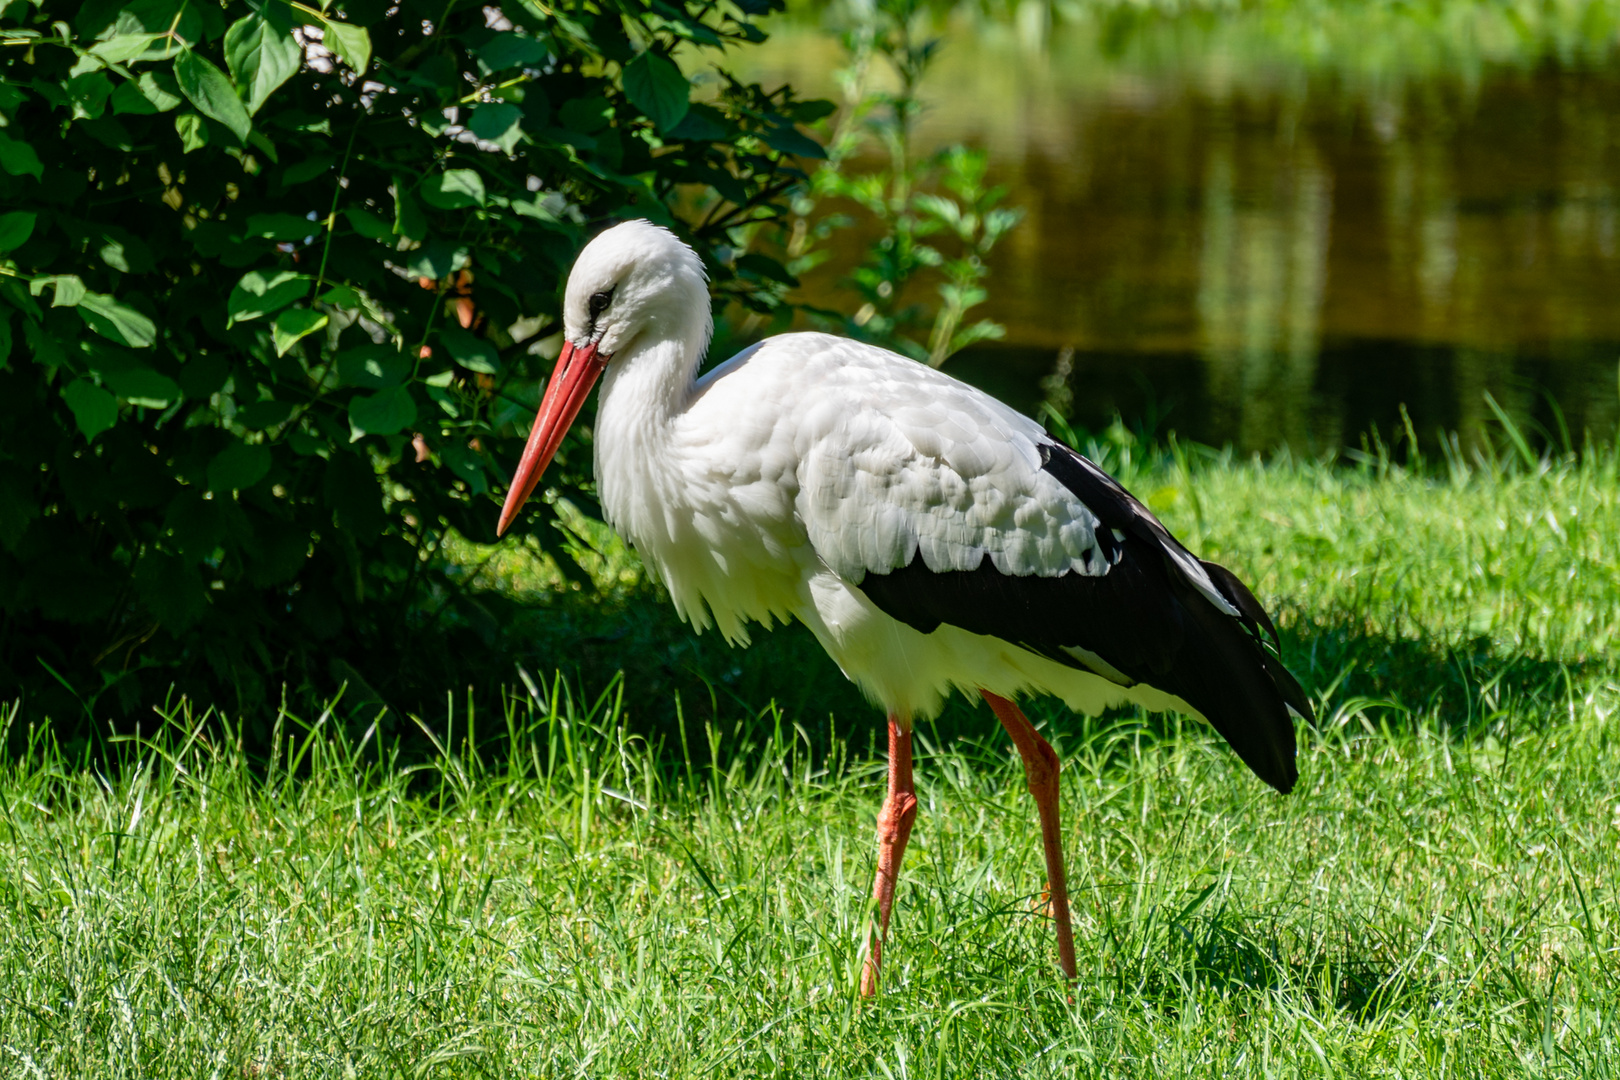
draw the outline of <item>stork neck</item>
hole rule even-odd
[[[695,374],[705,343],[699,339],[651,335],[613,358],[603,375],[593,442],[598,491],[608,521],[634,542],[645,543],[652,534],[653,522],[677,485],[671,484],[677,421],[693,400]]]
[[[680,487],[670,475],[677,457],[677,422],[694,400],[694,375],[708,344],[712,325],[700,275],[693,274],[689,295],[667,294],[667,301],[652,309],[640,333],[609,362],[603,374],[593,441],[598,490],[607,520],[635,543],[644,544],[655,535],[662,508]]]
[[[598,428],[622,417],[627,423],[622,427],[644,431],[658,427],[683,411],[690,400],[696,369],[702,357],[701,343],[697,341],[665,338],[636,345],[610,362],[602,377]],[[630,430],[614,431],[615,436],[630,434]]]

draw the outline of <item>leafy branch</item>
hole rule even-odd
[[[849,62],[839,75],[845,105],[828,139],[827,159],[794,202],[795,226],[786,244],[789,271],[800,276],[829,257],[826,245],[833,233],[857,224],[853,214],[827,212],[828,205],[853,204],[878,226],[879,235],[844,281],[862,300],[852,318],[837,320],[845,333],[875,341],[937,366],[954,353],[974,343],[1003,336],[1005,328],[991,320],[966,321],[969,311],[985,301],[990,249],[1022,218],[1022,211],[1001,206],[1005,189],[984,184],[988,158],[983,152],[953,145],[919,160],[913,148],[915,126],[925,107],[919,93],[941,43],[927,33],[927,11],[918,0],[881,0],[842,35]],[[937,310],[913,298],[912,282],[925,277],[936,277]],[[861,170],[858,161],[873,143],[887,156],[887,169]],[[894,92],[876,89],[880,63],[899,84]]]
[[[62,689],[33,659],[43,654],[70,684],[113,687],[92,708],[131,711],[152,688],[173,682],[251,715],[277,683],[331,691],[339,662],[403,704],[434,685],[449,650],[414,644],[444,575],[439,537],[491,540],[499,493],[521,448],[549,361],[535,350],[556,331],[561,278],[595,222],[648,216],[694,240],[724,293],[760,307],[777,303],[776,286],[735,260],[735,229],[787,213],[782,194],[804,177],[800,161],[821,151],[798,128],[825,115],[818,105],[727,78],[717,99],[693,102],[687,68],[764,38],[756,23],[777,0],[616,0],[610,9],[591,3],[417,4],[149,0],[125,6],[46,1],[0,8],[0,42],[30,45],[0,51],[0,681],[52,695]],[[565,498],[590,506],[587,460],[575,438],[548,479]],[[542,499],[516,528],[544,548],[562,550],[553,506]]]

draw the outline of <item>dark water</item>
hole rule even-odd
[[[1473,55],[1404,74],[1399,55],[1375,75],[1267,68],[1262,55],[1245,75],[1242,55],[1211,58],[1197,39],[1151,65],[1103,58],[1094,34],[1067,43],[1060,29],[1030,41],[948,30],[942,59],[923,91],[931,106],[918,135],[920,149],[961,141],[990,150],[994,175],[1027,218],[991,255],[990,301],[977,312],[1007,325],[1006,340],[951,359],[947,367],[1030,409],[1041,399],[1040,381],[1066,356],[1076,421],[1101,426],[1114,412],[1206,442],[1263,450],[1283,443],[1308,452],[1354,443],[1373,425],[1391,433],[1404,403],[1425,440],[1446,429],[1474,438],[1491,422],[1487,391],[1517,420],[1558,437],[1560,416],[1578,447],[1585,433],[1612,440],[1620,409],[1620,68],[1601,56],[1510,55],[1511,64]],[[755,77],[779,77],[831,96],[837,46],[807,29],[778,34]],[[842,262],[806,281],[818,303],[852,305],[835,286]]]

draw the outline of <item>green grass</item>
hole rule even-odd
[[[555,679],[481,714],[456,699],[424,723],[444,750],[412,765],[339,716],[284,720],[277,759],[251,765],[182,703],[150,738],[116,743],[113,768],[80,768],[38,737],[0,775],[0,1074],[20,1076],[1273,1076],[1611,1076],[1620,1073],[1620,687],[1612,654],[1620,626],[1620,491],[1613,454],[1513,467],[1488,459],[1419,476],[1376,454],[1358,468],[1142,453],[1119,437],[1094,449],[1203,554],[1233,565],[1281,615],[1291,663],[1321,702],[1321,724],[1302,735],[1299,789],[1287,799],[1268,792],[1202,727],[1129,713],[1093,721],[1035,708],[1065,760],[1063,801],[1082,978],[1066,995],[1039,900],[1043,876],[1034,814],[1010,750],[985,711],[960,706],[920,733],[920,815],[902,878],[881,1000],[856,999],[882,763],[869,754],[875,715],[791,683],[830,677],[798,636],[772,634],[756,661],[701,641],[688,660],[748,668],[731,686],[775,687],[780,709],[728,690],[677,727],[636,712],[637,685],[580,669],[594,700]],[[637,622],[619,649],[676,638],[622,549],[591,533],[610,592],[600,619]],[[506,559],[483,567],[487,579],[550,600],[531,621],[579,633],[591,609],[550,570]]]

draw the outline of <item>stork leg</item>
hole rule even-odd
[[[1023,759],[1028,789],[1035,800],[1040,818],[1044,851],[1048,877],[1048,893],[1055,923],[1060,961],[1067,980],[1074,981],[1077,971],[1059,823],[1059,763],[1056,753],[1047,741],[1041,737],[1015,703],[985,690],[980,692],[1007,731]]]
[[[888,717],[889,766],[887,795],[877,821],[878,843],[878,861],[873,893],[878,905],[878,926],[869,935],[869,949],[861,980],[861,996],[870,998],[877,993],[881,963],[881,953],[887,930],[901,862],[917,812],[912,770],[912,738],[910,720],[891,712]]]

